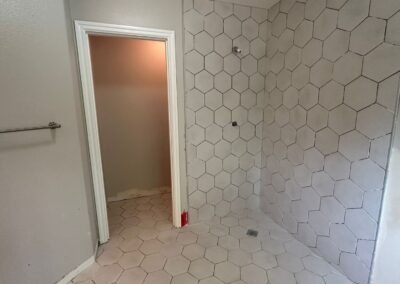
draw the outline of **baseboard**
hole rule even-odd
[[[85,270],[92,265],[95,261],[97,255],[98,245],[96,245],[95,251],[93,256],[92,256],[77,267],[77,268],[70,272],[66,275],[59,281],[55,284],[67,284],[73,279],[80,273]]]
[[[164,187],[149,188],[147,189],[135,188],[119,192],[116,196],[109,197],[107,198],[107,202],[112,202],[125,200],[140,197],[149,196],[158,194],[171,192],[171,188],[168,186],[162,186]]]

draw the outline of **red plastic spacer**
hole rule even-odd
[[[187,211],[183,211],[181,214],[181,226],[183,227],[188,224],[188,213]]]

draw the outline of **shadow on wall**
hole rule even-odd
[[[283,1],[269,10],[268,19],[270,26],[267,52],[270,63],[266,81],[268,104],[265,109],[263,140],[264,163],[261,208],[272,216],[274,220],[333,264],[338,265],[350,279],[356,283],[364,284],[368,282],[375,243],[393,124],[399,79],[400,63],[399,19],[400,1],[349,0],[345,1],[308,1],[304,3],[293,1]]]

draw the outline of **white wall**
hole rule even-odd
[[[100,140],[106,195],[113,198],[119,193],[135,188],[148,189],[171,185],[169,145],[168,100],[165,43],[160,41],[104,36],[91,36],[90,37],[90,46]]]
[[[399,264],[400,262],[400,179],[399,175],[400,167],[400,117],[397,115],[396,119],[388,170],[385,190],[382,207],[381,216],[376,247],[370,284],[379,284],[383,283],[388,284],[394,284],[399,282],[400,276]]]
[[[41,0],[31,1],[0,1],[0,84],[1,88],[0,119],[0,128],[21,127],[45,124],[52,120],[62,123],[62,128],[52,132],[48,130],[0,135],[0,283],[53,284],[88,258],[93,255],[97,237],[88,158],[81,107],[78,79],[74,57],[74,50],[71,27],[63,1]]]

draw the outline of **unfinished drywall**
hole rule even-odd
[[[270,27],[267,49],[269,71],[266,77],[266,85],[268,106],[264,109],[263,150],[264,164],[261,209],[298,238],[340,269],[355,283],[367,283],[374,249],[389,147],[391,137],[400,66],[400,50],[396,25],[400,6],[396,1],[357,0],[339,1],[312,0],[308,1],[282,1],[269,10],[268,19]]]
[[[135,189],[151,189],[171,186],[169,144],[167,75],[166,66],[165,42],[160,41],[104,36],[93,36],[89,36],[99,132],[106,194],[108,198],[115,198],[125,192]]]
[[[73,35],[69,21],[68,10],[64,5],[64,1],[36,0],[32,1],[1,1],[0,18],[0,83],[1,87],[0,128],[7,128],[45,125],[52,120],[61,123],[62,128],[52,131],[47,130],[0,135],[0,249],[2,257],[0,261],[0,283],[54,284],[64,276],[93,255],[97,241],[95,211],[93,202],[89,162],[86,144],[80,98],[78,77],[75,66]]]
[[[183,63],[183,52],[182,7],[182,2],[179,0],[168,1],[150,0],[143,1],[137,0],[119,0],[117,4],[115,2],[106,0],[82,0],[78,1],[70,0],[69,3],[72,20],[81,20],[142,27],[170,30],[175,32],[176,62],[177,69],[176,71],[178,98],[178,111],[180,134],[179,141],[181,146],[185,144],[184,118],[185,116],[184,112]],[[185,148],[182,146],[179,153],[181,178],[181,204],[182,210],[187,210],[186,164]]]

